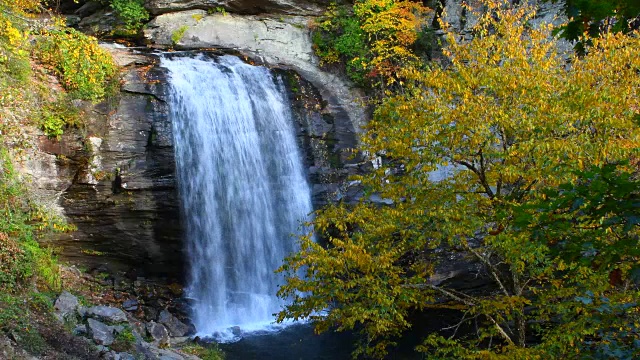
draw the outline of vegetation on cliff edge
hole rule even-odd
[[[53,232],[68,231],[73,229],[36,201],[28,186],[28,181],[13,168],[20,159],[26,157],[33,146],[34,137],[31,129],[39,126],[47,136],[57,137],[69,126],[79,126],[79,111],[71,104],[74,98],[97,100],[105,94],[105,85],[116,69],[112,59],[99,49],[95,40],[65,29],[60,21],[47,22],[36,17],[43,10],[38,0],[0,0],[0,293],[0,339],[8,336],[31,355],[42,355],[53,345],[46,343],[53,340],[58,345],[72,336],[62,336],[50,313],[53,294],[61,289],[59,266],[50,249],[40,246],[37,240]],[[65,89],[59,87],[49,78],[49,73],[58,76]]]

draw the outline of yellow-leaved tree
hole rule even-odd
[[[637,206],[638,190],[629,161],[636,159],[640,145],[640,34],[606,34],[595,40],[584,58],[559,53],[549,25],[531,25],[536,10],[526,5],[513,6],[502,0],[483,0],[487,12],[480,15],[471,41],[460,41],[455,33],[446,33],[446,65],[427,71],[410,68],[401,75],[413,84],[400,95],[389,97],[378,107],[364,139],[366,152],[385,158],[382,167],[358,179],[365,187],[367,196],[357,205],[335,204],[318,211],[312,225],[324,244],[316,243],[311,235],[300,238],[301,251],[289,257],[281,269],[288,277],[279,294],[293,301],[279,314],[279,318],[311,318],[319,330],[358,330],[364,338],[354,353],[381,356],[414,324],[415,314],[447,308],[458,312],[441,331],[427,334],[417,350],[434,359],[517,359],[578,358],[615,350],[632,357],[638,355],[638,287],[640,271]],[[451,258],[480,268],[476,275],[489,283],[482,289],[464,289],[442,279],[441,268]],[[373,202],[368,197],[374,194],[391,206]],[[597,202],[608,198],[606,206]]]
[[[420,58],[412,51],[419,33],[425,26],[425,19],[430,10],[419,3],[405,0],[356,0],[352,7],[331,5],[326,13],[316,24],[313,36],[314,48],[323,65],[342,62],[346,63],[346,74],[359,85],[382,93],[398,84],[401,69],[416,66]]]

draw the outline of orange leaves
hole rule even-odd
[[[354,11],[361,19],[361,28],[368,36],[371,46],[372,58],[370,62],[372,67],[370,74],[381,75],[385,78],[394,77],[398,72],[399,68],[408,66],[418,59],[410,49],[417,38],[417,34],[423,25],[423,18],[429,10],[416,2],[385,0],[358,1],[354,6]]]
[[[411,49],[418,38],[418,34],[426,26],[424,22],[425,16],[429,10],[416,2],[388,0],[359,0],[354,3],[352,10],[345,7],[330,6],[322,21],[318,22],[314,28],[313,40],[316,53],[321,59],[322,64],[329,64],[343,62],[350,78],[361,85],[367,85],[373,88],[380,88],[383,94],[387,88],[396,88],[402,76],[400,72],[416,65],[418,58]],[[349,12],[354,11],[355,17]]]

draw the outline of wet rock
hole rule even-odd
[[[236,336],[241,336],[242,332],[241,328],[238,326],[234,326],[230,328],[233,335]]]
[[[190,327],[182,322],[168,311],[164,310],[159,313],[158,322],[166,326],[169,332],[172,337],[180,337],[184,336],[189,335],[192,330]]]
[[[106,306],[94,306],[86,310],[86,316],[91,318],[95,318],[112,323],[126,322],[127,320],[126,314],[121,310],[117,308]]]
[[[191,304],[188,299],[180,298],[173,300],[173,306],[171,310],[171,312],[175,314],[180,318],[185,318],[189,317],[190,313],[191,315],[193,310],[192,304]]]
[[[87,322],[87,330],[91,338],[99,345],[108,346],[112,344],[114,340],[113,328],[101,322],[91,318],[89,318]]]
[[[177,283],[172,283],[167,286],[168,290],[170,291],[172,295],[178,297],[182,296],[182,295],[184,291],[183,286]]]
[[[57,319],[61,321],[68,319],[72,316],[74,316],[79,304],[78,298],[67,291],[63,291],[60,295],[56,301],[54,305],[54,314]]]

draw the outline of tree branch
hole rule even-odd
[[[473,307],[477,306],[476,302],[470,297],[466,299],[455,294],[451,291],[431,284],[409,284],[403,286],[408,287],[427,288],[438,292],[452,299],[469,306]],[[498,331],[498,333],[511,345],[515,345],[511,338],[500,325],[491,315],[487,314],[481,314],[488,318],[494,325]]]
[[[473,249],[471,247],[467,246],[467,250],[471,252],[477,258],[487,267],[490,273],[501,289],[505,296],[510,296],[510,295],[506,288],[503,284],[498,275],[497,270],[490,262],[490,261]]]

